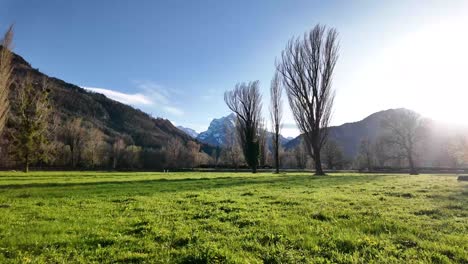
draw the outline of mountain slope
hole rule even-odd
[[[358,154],[361,142],[361,140],[366,139],[372,142],[385,132],[381,122],[387,118],[393,118],[397,117],[399,112],[409,110],[401,108],[386,110],[374,113],[360,121],[351,123],[346,123],[339,126],[334,126],[329,128],[329,140],[335,141],[342,149],[345,156],[349,159],[353,159]],[[426,165],[430,166],[429,161],[432,162],[443,152],[448,140],[462,134],[466,134],[466,128],[456,126],[433,121],[426,118],[427,122],[426,140],[431,143],[426,146],[423,154]],[[298,146],[302,139],[302,134],[286,144],[284,149],[291,150]]]
[[[177,128],[186,134],[190,136],[190,137],[195,139],[200,134],[194,130],[190,128],[188,128],[181,126],[177,126]]]
[[[147,114],[139,110],[108,98],[101,94],[90,92],[83,89],[77,86],[46,75],[31,67],[31,65],[20,56],[15,54],[13,59],[14,69],[13,75],[16,80],[21,80],[28,74],[33,78],[34,82],[39,82],[45,79],[50,89],[51,102],[55,112],[59,116],[62,123],[73,118],[81,118],[102,131],[111,139],[118,136],[124,137],[129,144],[133,144],[147,148],[160,148],[166,146],[169,140],[175,138],[180,139],[183,143],[191,140],[190,136],[177,129],[169,120],[160,118],[154,118]],[[15,83],[12,88],[15,89]]]
[[[361,140],[366,139],[373,141],[384,131],[381,125],[382,121],[389,115],[393,115],[397,112],[403,109],[392,109],[374,113],[360,121],[356,122],[348,123],[338,126],[333,126],[329,128],[329,140],[335,141],[338,145],[342,147],[345,156],[350,158],[355,156],[358,152]],[[297,147],[301,140],[302,134],[286,144],[284,148],[291,149]]]

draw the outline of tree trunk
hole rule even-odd
[[[77,157],[75,165],[76,166],[81,163],[81,152],[78,148],[77,153]]]
[[[91,154],[91,166],[94,170],[95,166],[95,158],[94,149]]]
[[[28,173],[29,171],[29,154],[27,154],[25,160],[25,173]]]
[[[319,148],[315,147],[314,148],[314,154],[315,170],[315,175],[321,176],[325,175],[325,174],[322,168],[320,152]]]
[[[410,175],[418,175],[418,172],[416,168],[415,167],[414,161],[411,153],[408,153],[408,158],[410,169]]]
[[[72,144],[70,144],[70,149],[71,161],[71,165],[73,169],[75,166],[75,155],[74,148]]]
[[[278,129],[279,131],[278,125],[276,129],[275,142],[275,161],[276,173],[279,174],[279,136]]]

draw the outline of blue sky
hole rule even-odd
[[[224,91],[232,89],[237,82],[259,80],[263,94],[265,114],[267,118],[269,84],[274,71],[274,61],[290,38],[304,33],[318,23],[336,27],[340,34],[341,54],[335,74],[334,86],[337,93],[333,124],[356,121],[376,111],[390,108],[407,107],[433,118],[456,122],[466,117],[458,112],[468,96],[466,74],[468,67],[468,38],[466,29],[468,24],[468,5],[463,1],[283,1],[276,0],[252,1],[117,1],[52,1],[0,0],[0,27],[2,31],[11,23],[15,24],[15,51],[44,73],[84,87],[89,87],[141,109],[155,116],[167,118],[177,124],[203,131],[207,128],[211,119],[230,114],[222,99]],[[286,112],[284,134],[290,137],[297,134],[291,115]],[[434,107],[442,101],[444,110]]]

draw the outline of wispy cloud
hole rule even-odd
[[[164,104],[169,104],[170,100],[169,101],[170,93],[170,92],[162,86],[150,81],[134,81],[135,85],[136,85],[137,89],[141,90],[147,95],[152,98],[155,103]]]
[[[171,114],[177,116],[182,116],[185,112],[173,103],[175,98],[177,98],[180,94],[180,92],[174,89],[169,90],[162,86],[151,81],[134,81],[138,89],[143,90],[144,94],[151,98],[155,106],[166,113]]]
[[[175,116],[182,116],[185,112],[173,103],[173,102],[177,92],[169,90],[151,81],[135,81],[135,88],[141,92],[135,93],[125,93],[111,89],[82,86],[85,89],[94,92],[103,94],[109,98],[119,102],[137,107],[149,107],[153,110],[157,110]]]
[[[134,105],[151,105],[152,101],[146,96],[140,93],[130,94],[120,92],[108,89],[103,88],[87,87],[81,87],[85,89],[93,92],[102,94],[111,99],[121,102],[125,104]]]

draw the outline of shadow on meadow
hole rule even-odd
[[[383,177],[389,177],[384,175],[366,176],[357,175],[341,176],[317,176],[290,174],[291,175],[270,176],[233,176],[210,178],[179,178],[175,179],[165,178],[155,179],[133,180],[130,178],[127,180],[88,182],[55,182],[19,184],[6,184],[0,185],[0,190],[39,188],[52,188],[59,187],[65,191],[69,187],[73,187],[75,191],[77,187],[83,187],[91,191],[97,188],[103,188],[112,187],[112,191],[125,190],[140,190],[144,189],[162,192],[198,191],[210,189],[240,187],[248,185],[274,185],[301,186],[306,186],[313,187],[314,185],[322,187],[365,183],[370,181],[377,180]],[[91,189],[88,187],[96,187]]]

